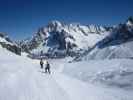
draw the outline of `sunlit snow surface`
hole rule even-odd
[[[40,61],[28,59],[27,57],[23,56],[18,56],[0,47],[0,100],[133,100],[132,89],[127,89],[127,88],[110,85],[110,83],[114,82],[123,84],[127,82],[127,83],[131,84],[131,85],[128,86],[132,88],[132,68],[133,62],[133,61],[124,59],[120,60],[111,60],[95,61],[72,63],[67,63],[66,61],[70,59],[56,60],[49,60],[49,61],[51,65],[52,74],[51,75],[43,73],[40,69],[39,62]],[[112,75],[114,76],[109,76]],[[91,84],[94,83],[96,84]]]

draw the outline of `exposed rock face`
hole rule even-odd
[[[110,32],[105,27],[93,25],[85,26],[78,24],[65,24],[58,21],[52,21],[45,27],[40,28],[37,33],[35,33],[33,37],[30,39],[25,40],[20,43],[21,46],[23,51],[26,51],[31,53],[34,55],[39,55],[41,54],[48,55],[52,57],[57,57],[74,56],[79,54],[79,53],[89,49],[90,48],[94,45],[100,40],[107,35],[103,33]]]
[[[12,42],[8,36],[3,33],[0,33],[0,45],[4,48],[8,49],[10,51],[16,54],[21,55],[21,48],[19,48],[16,44]]]

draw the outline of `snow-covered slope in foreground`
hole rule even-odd
[[[133,66],[133,60],[129,59],[114,59],[110,60],[97,60],[87,61],[89,62],[84,61],[76,63],[67,64],[63,71],[71,76],[75,77],[86,82],[93,83],[94,85],[94,83],[98,85],[106,86],[112,88],[116,88],[125,90],[129,90],[133,91],[133,69],[132,64]]]
[[[51,75],[45,74],[40,72],[39,65],[38,61],[34,60],[31,60],[25,57],[21,57],[14,54],[0,47],[0,100],[50,100],[98,100],[133,100],[132,92],[131,91],[127,91],[120,89],[112,88],[106,88],[101,86],[93,85],[92,84],[83,82],[77,79],[71,77],[66,74],[63,73],[63,67],[68,67],[64,65],[64,61],[60,61],[58,60],[54,61],[50,61],[51,63],[52,69],[52,73]],[[58,65],[60,67],[54,67],[54,65]]]

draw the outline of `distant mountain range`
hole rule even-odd
[[[52,21],[45,27],[40,28],[37,33],[36,32],[32,38],[21,41],[20,44],[22,48],[22,50],[28,52],[35,57],[37,57],[40,55],[44,57],[48,56],[49,57],[59,57],[72,56],[76,56],[91,48],[99,41],[109,34],[112,29],[111,27],[98,26],[94,25],[89,25],[87,26],[79,24],[68,24],[62,23],[58,21]]]
[[[12,47],[5,46],[5,44],[12,45],[12,44],[18,49],[14,49],[17,51],[15,51],[11,49],[10,51],[12,51],[20,55],[20,51],[29,53],[29,56],[33,58],[47,57],[54,58],[59,58],[68,56],[75,57],[75,60],[90,59],[104,59],[109,58],[107,59],[116,58],[121,58],[125,57],[132,58],[133,56],[133,47],[132,43],[133,35],[133,17],[129,17],[126,22],[110,27],[105,26],[93,25],[70,24],[66,24],[58,21],[52,21],[47,25],[44,27],[39,28],[38,32],[37,32],[30,38],[21,41],[17,43],[17,45],[4,35],[0,33],[0,44],[7,49],[12,48]],[[3,45],[4,42],[4,46]]]

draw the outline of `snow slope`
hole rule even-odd
[[[85,61],[74,63],[67,64],[64,66],[68,66],[63,69],[63,73],[67,73],[66,74],[79,79],[86,82],[92,83],[97,85],[101,85],[107,87],[121,89],[125,90],[129,90],[133,91],[133,69],[132,64],[133,66],[133,60],[131,59],[115,59],[109,60],[105,59],[107,60],[95,60]]]
[[[118,25],[113,28],[112,32],[108,35],[102,40],[97,43],[94,48],[91,49],[91,51],[89,51],[80,57],[78,57],[84,60],[97,59],[101,60],[99,59],[105,59],[122,58],[133,58],[133,51],[132,53],[133,49],[133,18],[129,18],[125,23],[121,24]]]
[[[127,59],[133,58],[133,42],[131,41],[117,45],[108,46],[106,47],[101,49],[96,47],[97,48],[95,48],[85,56],[81,58],[84,60],[91,60],[96,59],[94,60],[106,59],[121,58],[129,58]]]
[[[100,100],[133,100],[132,92],[120,89],[113,88],[109,88],[91,84],[92,83],[87,83],[79,80],[74,77],[72,77],[63,71],[65,67],[69,67],[65,61],[66,60],[49,60],[51,64],[52,68],[52,74],[50,75],[42,73],[41,72],[39,64],[40,63],[36,60],[32,60],[25,57],[19,56],[12,53],[1,47],[0,48],[0,100],[51,100]],[[75,64],[71,64],[71,66],[75,67],[77,66],[72,66]],[[73,72],[76,73],[78,72]]]

